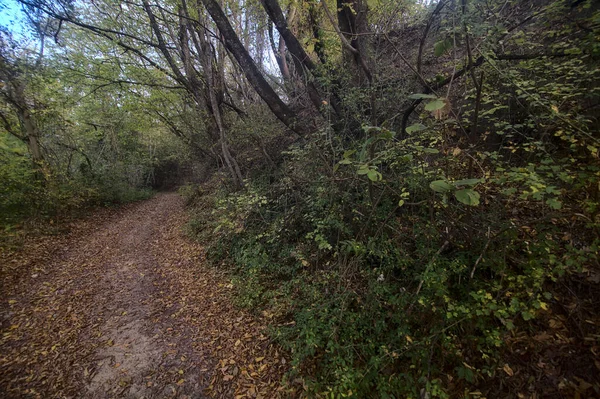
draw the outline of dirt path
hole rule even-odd
[[[0,340],[0,391],[3,397],[147,398],[266,397],[288,396],[279,383],[286,366],[286,360],[269,341],[264,331],[267,321],[254,318],[230,305],[231,287],[222,275],[202,265],[202,247],[184,237],[179,229],[185,220],[181,198],[174,194],[161,194],[153,199],[111,211],[103,210],[73,225],[69,234],[29,241],[20,252],[0,255],[2,307],[0,313],[2,336]]]

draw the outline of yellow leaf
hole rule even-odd
[[[508,364],[505,364],[503,368],[503,369],[509,376],[513,376],[514,374],[514,372]]]
[[[406,335],[405,339],[406,337],[406,339],[409,343],[413,343],[413,341],[411,337],[407,335]]]
[[[183,373],[185,372],[181,369],[177,372],[181,375],[185,374]]]
[[[177,383],[177,385],[181,385],[186,381],[184,379],[180,379]]]
[[[257,363],[262,361],[262,359],[263,361],[265,357],[264,356],[262,357],[257,357],[255,360]]]

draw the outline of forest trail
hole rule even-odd
[[[185,218],[182,199],[175,193],[162,193],[152,199],[111,210],[98,210],[94,215],[70,225],[68,234],[29,240],[18,252],[0,254],[2,292],[0,358],[0,391],[3,397],[24,397],[131,398],[269,397],[286,396],[279,384],[287,361],[268,340],[264,331],[266,322],[235,308],[231,303],[231,286],[219,272],[202,266],[203,252],[199,244],[186,238],[181,231]]]

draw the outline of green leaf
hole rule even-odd
[[[551,208],[557,210],[562,208],[562,202],[558,200],[555,198],[548,198],[550,199],[546,200],[546,204]]]
[[[437,97],[437,96],[430,94],[416,93],[418,94],[413,94],[408,96],[409,99],[436,99]]]
[[[464,190],[459,190],[455,192],[455,196],[458,201],[464,204],[472,206],[477,206],[480,202],[480,194],[472,189],[462,189]]]
[[[425,105],[425,110],[430,111],[435,111],[443,108],[447,105],[443,98],[439,98],[435,100],[430,102]]]
[[[533,314],[528,311],[523,311],[522,314],[523,319],[526,321],[531,320],[534,316]]]
[[[441,193],[445,193],[452,190],[453,186],[449,184],[444,180],[438,180],[430,183],[430,188],[435,191]]]
[[[368,174],[370,170],[368,166],[369,165],[363,165],[357,170],[357,174],[360,175],[364,175]]]
[[[343,159],[338,162],[338,163],[344,165],[351,164],[352,162],[351,160],[347,159]]]
[[[438,149],[430,148],[424,148],[423,151],[424,153],[431,154],[435,154],[439,153],[439,151]]]
[[[402,198],[400,201],[399,199],[398,206],[398,207],[402,207],[405,203],[405,202]]]
[[[461,180],[453,182],[454,186],[473,186],[483,181],[481,180],[483,179],[465,179]]]
[[[377,136],[378,139],[387,140],[389,140],[393,138],[394,137],[394,133],[391,131],[387,129],[382,129],[381,133]]]
[[[426,126],[422,124],[418,123],[410,126],[406,128],[406,132],[410,134],[411,133],[421,131],[426,129]]]
[[[382,176],[380,173],[373,169],[372,169],[368,171],[367,176],[371,181],[377,181],[382,180]]]
[[[437,57],[441,56],[444,54],[453,47],[453,42],[449,39],[445,39],[443,40],[438,42],[434,44],[434,55]]]

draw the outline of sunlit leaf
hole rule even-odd
[[[413,94],[408,96],[409,99],[434,99],[438,97],[436,96],[431,94],[427,94],[417,93],[418,94]]]
[[[477,206],[480,202],[480,194],[472,189],[462,189],[464,190],[459,190],[455,192],[455,196],[458,201],[464,204],[472,206]]]
[[[430,188],[435,191],[441,193],[445,193],[453,189],[453,186],[448,183],[444,180],[438,180],[430,183]]]
[[[406,128],[406,132],[410,134],[411,133],[421,131],[426,129],[426,126],[422,124],[418,123],[410,126]]]
[[[430,102],[425,105],[425,110],[430,111],[434,111],[439,110],[445,107],[446,103],[444,99],[440,98]]]
[[[372,169],[368,171],[367,176],[371,181],[377,181],[382,180],[382,176],[380,173],[373,169]]]

